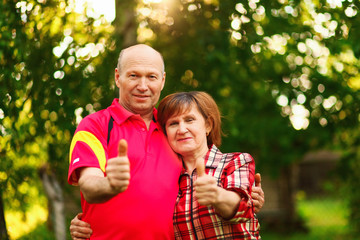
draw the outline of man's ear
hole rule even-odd
[[[115,79],[115,83],[118,88],[120,87],[120,74],[117,68],[115,68],[115,77],[114,75]]]
[[[162,81],[162,85],[161,89],[162,91],[165,85],[166,72],[163,73]]]

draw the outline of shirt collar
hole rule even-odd
[[[222,153],[217,147],[213,144],[209,149],[204,159],[205,163],[205,168],[211,168],[216,169],[218,166],[223,154]],[[186,172],[185,166],[183,161],[182,160],[183,166],[181,171],[181,175],[185,174]]]
[[[109,111],[115,122],[119,125],[120,125],[128,119],[132,117],[141,118],[139,114],[135,114],[130,112],[120,105],[119,100],[118,98],[115,98],[112,103],[108,108]],[[157,123],[157,109],[153,108],[153,122]],[[161,129],[159,125],[158,127],[158,124],[154,124],[156,125],[156,128]]]

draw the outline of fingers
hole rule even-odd
[[[196,165],[197,172],[198,176],[202,176],[205,175],[205,163],[202,161],[199,162],[199,160]]]
[[[76,216],[77,219],[81,220],[82,219],[83,213],[78,213]]]
[[[89,239],[91,236],[92,231],[90,232],[87,231],[89,230],[82,228],[78,228],[78,230],[70,228],[70,231],[72,239],[75,240]]]
[[[130,180],[130,165],[129,160],[127,154],[128,145],[125,139],[121,139],[119,143],[119,146],[118,157],[108,159],[106,169],[107,178],[109,182],[110,186],[112,190],[115,194],[122,192],[126,190],[129,184]]]
[[[260,173],[256,173],[255,176],[255,186],[256,186],[259,187],[257,186],[261,187],[261,177]]]
[[[201,177],[197,178],[197,179],[194,184],[195,194],[196,198],[200,205],[203,205],[208,206],[213,204],[217,201],[219,192],[218,193],[218,188],[217,184],[216,179],[212,177],[205,174]]]
[[[92,229],[90,228],[90,224],[80,220],[82,216],[82,213],[79,213],[71,222],[70,229],[70,233],[73,240],[79,240],[86,239],[90,238],[90,237],[92,233]]]
[[[127,147],[128,149],[127,141],[125,139],[121,139],[119,143],[118,154],[119,158],[120,157],[126,156],[127,158]]]
[[[264,193],[261,187],[256,187],[256,186],[252,188],[252,191],[251,196],[253,200],[253,204],[255,213],[258,213],[261,209],[263,206],[265,202]]]

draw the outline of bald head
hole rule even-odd
[[[132,46],[131,46],[122,50],[119,55],[117,66],[118,71],[121,72],[124,61],[128,55],[137,56],[141,57],[141,56],[145,54],[149,56],[153,56],[154,58],[154,60],[158,60],[159,56],[162,64],[162,73],[166,72],[165,71],[165,67],[163,58],[161,54],[157,51],[151,47],[145,44],[137,44]]]
[[[119,89],[119,103],[127,110],[136,114],[140,114],[142,118],[148,122],[152,120],[154,106],[157,104],[162,90],[164,86],[166,74],[164,71],[164,63],[161,54],[149,46],[142,44],[138,44],[125,49],[121,51],[118,62],[118,66],[115,70],[115,81],[116,85]]]

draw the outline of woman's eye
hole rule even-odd
[[[187,122],[191,122],[195,119],[191,118],[186,119]]]

